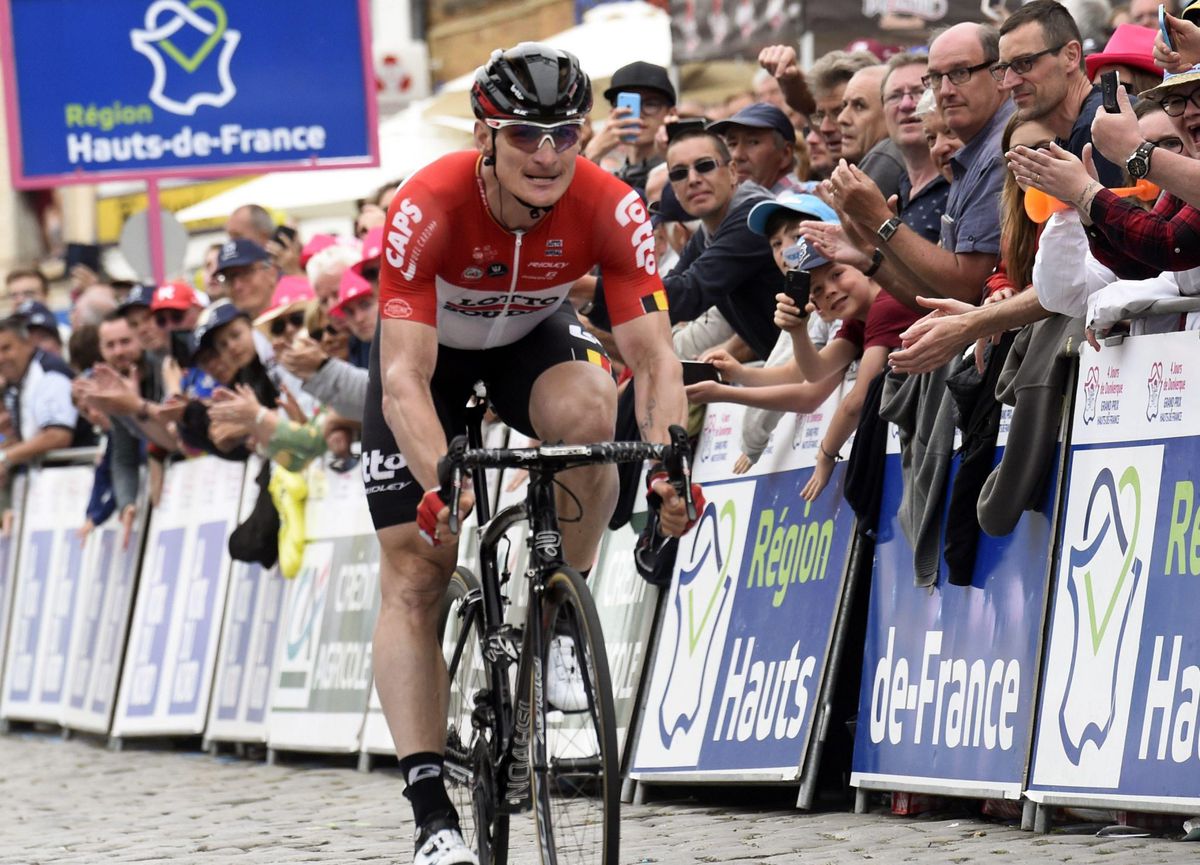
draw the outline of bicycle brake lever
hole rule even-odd
[[[459,515],[459,502],[464,474],[464,469],[461,460],[467,449],[467,438],[461,435],[456,437],[450,442],[447,453],[438,463],[438,479],[441,490],[440,496],[450,509],[448,527],[452,535],[457,535],[461,526]]]
[[[668,430],[671,441],[671,447],[666,463],[670,481],[684,501],[688,521],[693,522],[698,518],[691,490],[691,478],[690,447],[685,429],[678,425],[671,425]]]

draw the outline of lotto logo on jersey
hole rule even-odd
[[[638,193],[632,190],[618,203],[614,216],[619,226],[625,227],[636,224],[630,239],[635,252],[635,258],[637,266],[644,269],[648,275],[656,274],[656,261],[654,255],[653,227],[647,219],[646,209]]]

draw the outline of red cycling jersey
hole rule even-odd
[[[466,151],[447,155],[412,175],[397,191],[389,208],[380,279],[380,308],[383,318],[412,320],[437,327],[439,343],[458,349],[482,349],[514,343],[561,306],[572,284],[598,264],[604,277],[605,296],[613,326],[668,307],[654,257],[652,229],[640,197],[630,187],[581,156],[577,157],[575,174],[565,194],[542,220],[527,232],[511,232],[498,225],[487,206],[477,153]]]

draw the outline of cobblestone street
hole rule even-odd
[[[358,772],[350,768],[293,758],[271,767],[262,762],[173,750],[145,750],[131,746],[116,754],[93,740],[24,733],[0,737],[0,795],[6,805],[0,838],[1,865],[152,862],[258,865],[262,863],[409,863],[411,854],[409,811],[395,771]],[[964,819],[897,818],[885,813],[858,815],[842,812],[807,814],[781,808],[746,807],[733,792],[703,804],[691,799],[656,798],[644,806],[625,806],[621,863],[845,863],[866,861],[938,863],[1015,862],[1193,863],[1200,849],[1188,843],[1158,839],[1099,838],[1090,833],[1038,836],[1011,826]],[[532,822],[524,819],[513,821],[513,863],[535,862]]]

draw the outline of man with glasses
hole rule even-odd
[[[253,241],[244,239],[233,239],[222,244],[217,263],[216,280],[225,287],[226,293],[236,307],[252,319],[257,317],[269,308],[277,280],[277,274],[270,262],[270,256],[264,247]]]
[[[156,288],[152,296],[149,308],[156,326],[166,334],[179,330],[191,331],[196,327],[201,312],[205,305],[191,285],[182,281],[174,281]]]
[[[644,189],[649,171],[664,161],[655,144],[656,136],[669,111],[676,103],[676,93],[665,68],[643,61],[637,61],[615,70],[604,96],[613,107],[603,129],[588,142],[585,156],[598,164],[620,145],[625,149],[625,160],[615,175],[636,189]],[[629,108],[616,105],[620,93],[636,93],[641,99],[640,115],[634,117]]]
[[[484,380],[491,404],[509,425],[541,440],[574,444],[611,439],[615,423],[617,394],[610,363],[599,341],[586,332],[564,301],[575,282],[598,264],[606,281],[615,344],[637,379],[637,418],[643,439],[664,443],[669,425],[683,423],[687,412],[680,365],[672,350],[664,292],[657,271],[651,225],[639,194],[580,155],[581,127],[592,105],[591,82],[573,55],[545,45],[526,43],[495,53],[476,73],[471,93],[476,151],[450,154],[408,177],[389,206],[380,277],[380,328],[373,345],[363,424],[362,472],[372,518],[379,537],[381,602],[374,640],[374,679],[396,748],[417,827],[414,864],[476,863],[465,843],[442,776],[448,681],[437,629],[444,594],[458,552],[436,470],[451,437],[464,430],[463,408],[476,380]],[[619,492],[615,466],[578,468],[562,475],[561,511],[579,516],[561,525],[563,556],[576,569],[590,570]],[[553,639],[546,661],[548,701],[559,710],[577,709],[584,685],[570,640]],[[660,513],[665,532],[681,535],[687,524],[682,501],[656,473],[651,488],[663,498]],[[459,496],[464,517],[474,503],[466,489]]]
[[[1000,29],[999,61],[988,70],[1002,92],[1010,93],[1018,115],[1023,120],[1037,120],[1054,132],[1060,145],[1077,156],[1082,156],[1084,145],[1091,143],[1091,123],[1102,103],[1101,87],[1090,84],[1084,72],[1082,39],[1075,21],[1067,9],[1055,0],[1034,0],[1010,14]],[[1122,170],[1099,154],[1093,155],[1100,182],[1109,187],[1120,186],[1123,179]]]

